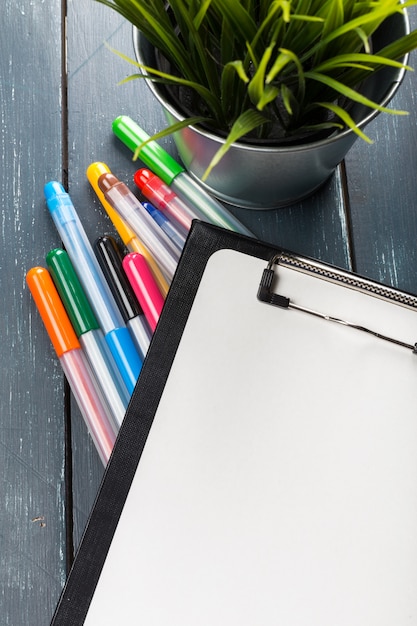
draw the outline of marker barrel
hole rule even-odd
[[[144,360],[150,345],[150,343],[152,336],[152,331],[149,325],[145,315],[143,314],[142,316],[138,316],[129,320],[127,323],[132,335],[135,339],[139,350],[143,359]]]
[[[253,233],[247,228],[215,199],[207,193],[186,173],[181,173],[175,177],[171,184],[172,189],[186,202],[198,208],[205,217],[208,222],[247,236],[253,237]]]
[[[96,388],[93,382],[93,375],[83,354],[80,348],[64,353],[59,359],[63,370],[95,446],[104,465],[106,465],[109,459],[116,439],[116,435],[112,428],[109,427],[108,421],[104,418],[105,410]]]
[[[143,243],[154,257],[168,281],[171,281],[176,269],[180,254],[177,248],[153,221],[134,194],[130,191],[128,187],[111,174],[103,174],[99,179],[98,183],[106,199],[120,214],[129,224]]]
[[[79,336],[80,343],[88,359],[92,369],[113,416],[117,429],[121,426],[128,405],[130,400],[130,395],[118,369],[113,362],[113,358],[102,333],[100,329],[95,330],[91,330]]]
[[[166,217],[163,212],[158,209],[148,202],[144,202],[143,206],[152,218],[156,223],[165,233],[176,246],[181,252],[185,244],[186,237],[173,222]]]

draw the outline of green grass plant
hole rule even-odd
[[[417,47],[417,32],[413,31],[376,52],[372,48],[372,35],[386,19],[417,4],[417,0],[273,0],[170,0],[168,5],[164,0],[96,0],[119,13],[136,27],[169,62],[170,71],[162,71],[160,67],[139,66],[140,72],[134,73],[128,80],[144,76],[156,82],[184,87],[191,93],[192,111],[185,121],[162,131],[161,136],[182,126],[199,123],[226,136],[225,152],[230,143],[249,137],[255,142],[260,138],[278,142],[318,132],[329,132],[348,127],[369,142],[348,111],[353,103],[360,103],[371,109],[398,114],[405,112],[385,107],[365,97],[360,90],[361,82],[385,66],[404,67],[399,60]],[[134,60],[124,57],[137,66]]]

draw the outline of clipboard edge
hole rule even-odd
[[[416,304],[411,308],[417,308],[417,297],[322,262],[289,252],[255,239],[195,220],[192,225],[169,292],[144,365],[121,428],[110,460],[105,471],[100,487],[73,563],[52,618],[51,626],[79,626],[84,623],[112,540],[138,465],[183,332],[209,258],[218,250],[229,249],[262,259],[267,263],[274,254],[281,253],[289,264],[297,264],[299,270],[312,272],[327,280],[333,280],[355,288],[364,289],[371,295],[377,295],[372,289],[382,289],[388,299],[399,303],[398,298],[405,295],[415,300]],[[258,286],[254,284],[254,298]],[[194,272],[188,271],[191,265]],[[141,402],[146,397],[146,403]]]

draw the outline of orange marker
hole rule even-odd
[[[107,405],[102,398],[92,372],[61,300],[51,277],[47,269],[40,267],[34,267],[27,272],[26,280],[64,372],[103,464],[107,464],[115,441],[116,435],[111,414]]]

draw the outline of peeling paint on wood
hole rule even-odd
[[[0,310],[3,363],[0,402],[0,474],[2,478],[0,517],[0,544],[1,564],[0,621],[3,626],[48,625],[66,575],[66,553],[77,547],[104,472],[77,408],[71,403],[71,426],[72,482],[65,483],[64,383],[62,373],[25,285],[24,274],[32,265],[43,264],[46,252],[60,243],[43,202],[43,183],[68,176],[69,191],[90,239],[113,229],[87,181],[84,171],[92,161],[105,161],[113,172],[133,188],[132,176],[140,163],[132,163],[132,155],[112,136],[111,123],[120,114],[130,115],[150,133],[166,125],[162,113],[145,84],[138,81],[117,85],[133,69],[105,47],[104,41],[132,57],[131,27],[105,7],[91,0],[66,0],[67,14],[68,85],[62,75],[62,14],[60,2],[3,0],[0,50],[0,154],[1,239],[0,272],[2,292]],[[408,76],[393,105],[412,111],[408,119],[380,115],[368,130],[377,140],[371,148],[359,140],[346,159],[346,170],[341,167],[313,198],[286,209],[259,212],[235,209],[235,213],[261,239],[415,292],[417,292],[417,236],[416,181],[417,119],[415,113],[417,74]],[[163,146],[175,155],[171,140],[166,139]],[[68,529],[74,533],[68,544]]]

